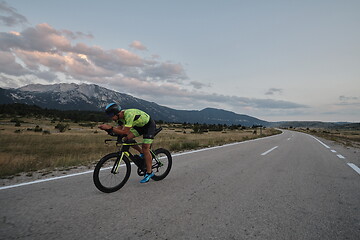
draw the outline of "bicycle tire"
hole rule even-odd
[[[110,153],[99,160],[94,170],[93,175],[93,180],[96,187],[101,191],[105,193],[111,193],[116,191],[123,187],[128,180],[130,176],[131,171],[131,167],[130,162],[126,155],[123,155],[122,161],[125,163],[125,166],[120,166],[117,174],[111,173],[113,166],[120,156],[119,153]]]
[[[171,169],[172,165],[172,157],[169,151],[165,149],[161,148],[154,150],[154,153],[163,165],[161,166],[157,166],[156,164],[156,160],[155,163],[153,158],[153,166],[152,168],[155,175],[152,178],[153,180],[158,181],[164,179],[169,173]]]

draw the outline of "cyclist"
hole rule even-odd
[[[147,171],[144,177],[139,183],[147,183],[154,174],[152,171],[152,157],[150,151],[150,147],[153,141],[156,127],[155,121],[151,119],[149,115],[143,111],[136,109],[128,109],[122,110],[120,106],[115,103],[111,103],[106,106],[105,111],[108,116],[114,121],[118,121],[119,126],[115,128],[107,124],[103,124],[99,126],[99,128],[108,132],[112,132],[118,135],[126,135],[123,140],[126,141],[130,140],[138,136],[143,135],[143,143],[141,149],[138,145],[136,149],[142,154],[145,159],[146,167]]]

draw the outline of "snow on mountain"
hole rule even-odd
[[[148,112],[154,119],[172,122],[181,122],[217,124],[239,124],[247,126],[258,125],[268,125],[268,122],[263,121],[246,115],[242,115],[227,111],[218,109],[213,109],[209,108],[199,111],[193,111],[177,110],[166,107],[131,96],[127,94],[121,93],[92,84],[68,84],[63,83],[50,85],[32,84],[16,89],[0,89],[0,104],[13,103],[22,103],[26,104],[37,105],[43,108],[65,110],[79,110],[102,111],[108,103],[113,102],[120,104],[122,108],[137,108]]]

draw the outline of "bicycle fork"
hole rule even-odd
[[[118,157],[111,171],[112,174],[117,174],[120,166],[122,164],[120,164],[122,160],[125,153],[126,152],[122,152],[120,157]]]

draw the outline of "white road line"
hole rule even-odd
[[[286,139],[288,140],[292,139],[290,138]]]
[[[28,182],[12,185],[0,187],[0,190],[2,190],[23,186],[45,182],[62,179],[63,178],[67,178],[86,174],[93,173],[93,170],[89,171],[66,175],[58,177],[51,178],[38,180],[30,182]],[[284,131],[280,134],[274,135],[266,137],[249,140],[248,141],[238,142],[227,144],[220,146],[211,147],[192,151],[174,154],[172,154],[172,157],[174,157],[204,151],[220,148],[249,142],[258,141],[264,139],[275,137],[284,134]]]
[[[360,174],[360,168],[354,164],[352,163],[347,163],[348,165],[349,166],[359,174]]]
[[[51,178],[38,180],[30,182],[20,183],[21,184],[12,185],[8,186],[0,187],[0,191],[1,190],[12,188],[28,185],[38,183],[50,181],[66,178],[81,175],[91,173],[94,171],[92,170],[90,171],[89,171],[78,173],[67,175]]]
[[[309,135],[320,143],[325,147],[329,149],[330,147],[322,142],[318,139],[316,137]]]
[[[360,174],[360,168],[355,165],[356,164],[351,163],[347,163],[348,167],[349,166],[359,174]],[[315,137],[310,135],[308,136],[310,136],[316,140],[324,146],[329,149],[330,147],[325,144]],[[339,154],[337,154],[337,157],[341,159],[345,159],[345,157],[343,155]],[[335,150],[331,150],[331,152],[336,153],[338,152]]]
[[[276,146],[271,149],[261,154],[263,156],[269,153],[275,149],[279,147],[277,146]]]
[[[313,136],[309,135],[316,140],[324,146],[329,149],[331,148],[325,144],[318,139]],[[337,154],[337,157],[341,159],[345,159],[345,157],[340,154]],[[336,153],[336,151],[335,150],[331,150],[331,152]]]
[[[174,157],[189,154],[205,151],[220,148],[230,146],[246,143],[250,142],[257,141],[264,139],[273,137],[282,135],[284,132],[281,133],[281,134],[269,136],[267,137],[254,139],[240,142],[231,143],[219,146],[217,146],[206,148],[196,150],[185,152],[174,154],[172,154],[172,157]]]

